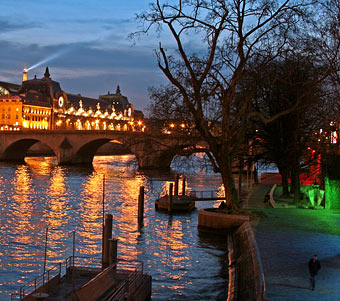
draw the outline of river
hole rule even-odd
[[[0,227],[1,231],[0,258],[0,300],[10,300],[10,294],[16,292],[20,286],[42,273],[43,269],[45,241],[45,231],[48,226],[48,241],[47,264],[48,268],[72,255],[72,231],[76,230],[76,255],[101,256],[102,199],[103,175],[105,175],[105,212],[113,214],[113,236],[118,238],[118,258],[144,261],[144,270],[152,276],[152,300],[225,300],[227,295],[227,280],[228,270],[226,238],[198,233],[197,228],[197,211],[187,214],[177,214],[171,215],[155,211],[154,202],[166,189],[176,173],[187,175],[189,189],[204,190],[221,189],[221,179],[207,168],[197,164],[200,158],[182,159],[175,161],[170,173],[142,173],[137,171],[137,166],[132,155],[123,156],[96,156],[92,168],[68,167],[58,166],[54,157],[34,157],[26,158],[26,164],[21,165],[0,163]],[[137,199],[139,188],[145,185],[145,211],[143,227],[139,229],[137,221]],[[218,206],[216,202],[204,202],[195,204],[199,208]]]

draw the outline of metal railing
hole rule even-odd
[[[75,267],[73,266],[88,268],[101,268],[101,259],[96,257],[87,257],[75,256],[77,257],[70,256],[65,260],[65,264],[59,263],[50,268],[50,269],[41,275],[40,275],[31,281],[20,287],[19,293],[11,294],[11,300],[23,299],[26,296],[34,292],[37,288],[41,287],[46,284],[55,277],[58,276],[63,277],[66,273],[68,268]],[[62,270],[63,266],[66,269]]]
[[[72,255],[65,260],[65,264],[66,268],[67,269],[71,267],[79,267],[94,268],[94,269],[103,267],[102,266],[102,263],[101,258],[97,257],[77,256],[73,257]]]
[[[12,293],[10,297],[11,297],[11,301],[14,300],[20,300],[20,294],[18,293]]]
[[[61,276],[62,270],[61,272],[62,267],[61,263],[58,263],[41,275],[40,275],[20,288],[19,295],[20,299],[22,299],[33,292],[38,288],[44,285],[50,281],[52,279],[57,276]]]
[[[128,286],[128,282],[123,282],[119,284],[119,285],[113,293],[107,300],[110,301],[115,301],[126,300],[127,298]]]
[[[190,192],[189,190],[189,196],[199,198],[216,198],[214,197],[220,198],[224,197],[224,194],[220,191],[216,190],[212,190],[206,191],[208,190],[199,191],[195,190],[191,190]]]
[[[137,289],[141,284],[143,280],[143,262],[137,261],[133,261],[117,260],[117,271],[122,270],[126,271],[130,271],[126,280],[119,284],[111,294],[108,300],[112,301],[121,300],[125,300],[129,294]]]
[[[102,265],[101,258],[96,257],[76,256],[69,256],[65,261],[63,266],[61,262],[55,265],[47,271],[21,287],[19,293],[15,293],[11,294],[11,300],[21,300],[32,293],[39,288],[46,284],[57,276],[63,277],[67,273],[68,269],[72,268],[101,269]],[[143,282],[143,262],[137,261],[130,261],[121,259],[116,262],[115,270],[120,271],[128,272],[127,279],[112,292],[110,300],[123,300],[125,296],[138,287]]]

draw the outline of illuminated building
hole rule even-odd
[[[102,96],[98,99],[89,98],[79,95],[67,93],[62,90],[59,83],[51,79],[49,71],[47,67],[43,78],[39,79],[36,76],[32,79],[27,80],[27,69],[23,70],[23,80],[21,85],[0,82],[0,130],[23,130],[27,129],[40,130],[53,130],[57,129],[82,130],[144,130],[143,126],[138,125],[138,121],[134,122],[134,114],[133,105],[129,103],[126,97],[120,94],[120,90],[118,86],[116,94],[110,94]]]
[[[119,85],[118,84],[116,91],[116,93],[111,93],[108,90],[108,94],[99,96],[99,99],[113,105],[117,113],[121,113],[125,115],[131,116],[133,112],[133,107],[128,101],[127,97],[123,96],[121,93]]]

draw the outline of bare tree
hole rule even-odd
[[[149,96],[151,101],[147,108],[148,116],[151,119],[167,121],[168,122],[172,120],[177,120],[181,122],[185,122],[186,120],[190,119],[190,114],[187,109],[183,106],[181,101],[182,97],[177,88],[170,84],[169,85],[156,87],[153,86],[148,88]]]
[[[148,11],[137,16],[144,23],[144,33],[150,31],[153,27],[160,31],[166,28],[173,38],[175,43],[175,51],[168,51],[160,44],[157,54],[159,67],[172,84],[180,93],[183,104],[190,113],[196,129],[209,146],[209,157],[215,171],[220,172],[224,184],[227,203],[234,208],[239,207],[238,198],[232,171],[233,162],[241,146],[244,142],[244,135],[249,116],[259,116],[265,123],[286,113],[280,112],[268,120],[258,112],[250,111],[250,97],[236,98],[236,88],[238,83],[246,74],[246,64],[256,55],[263,65],[280,53],[286,47],[288,37],[297,33],[309,16],[309,10],[316,1],[310,0],[286,0],[282,1],[270,0],[182,0],[164,1],[158,0],[152,2]],[[185,43],[189,40],[199,40],[200,44],[196,51],[192,50],[191,43]],[[214,108],[214,116],[206,110],[206,106]]]

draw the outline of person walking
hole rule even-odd
[[[308,266],[309,270],[312,289],[313,291],[315,288],[315,278],[317,274],[321,267],[319,260],[317,259],[317,255],[314,255],[309,261]]]

